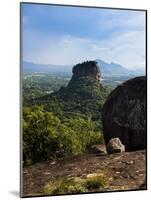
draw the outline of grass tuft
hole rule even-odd
[[[85,183],[86,187],[88,190],[104,188],[107,184],[107,181],[105,177],[101,175],[96,175],[96,176],[88,178]]]
[[[80,177],[76,177],[72,180],[64,180],[52,182],[49,182],[44,188],[44,194],[50,195],[61,194],[71,194],[82,193],[89,192],[98,191],[106,187],[108,183],[107,184],[107,180],[103,174],[91,174],[85,179],[81,179]]]

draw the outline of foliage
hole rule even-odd
[[[107,185],[107,181],[105,177],[106,176],[99,175],[97,175],[93,177],[87,179],[86,184],[86,188],[89,189],[99,189],[100,187],[103,188]]]
[[[89,118],[87,120],[78,116],[65,120],[64,124],[68,127],[69,127],[75,132],[79,139],[79,141],[81,144],[83,152],[90,146],[94,144],[101,143],[103,143],[103,135],[101,131],[99,129],[97,124],[95,123]]]
[[[46,95],[51,93],[60,89],[60,87],[65,86],[66,86],[69,80],[69,77],[63,76],[64,77],[55,76],[47,74],[39,73],[33,73],[31,74],[24,74],[23,77],[23,95],[24,105],[28,106],[30,102],[35,99]]]
[[[49,95],[46,95],[42,97],[35,99],[36,100],[31,103],[34,104],[43,105],[45,110],[52,112],[60,118],[64,117],[64,114],[71,112],[82,114],[87,117],[91,117],[92,120],[101,123],[101,110],[104,103],[110,91],[109,89],[101,85],[98,80],[96,80],[92,78],[84,78],[82,77],[78,79],[74,79],[70,81],[67,87],[62,87],[57,91]]]
[[[56,140],[56,134],[55,130],[59,127],[60,123],[59,119],[52,114],[53,113],[43,112],[43,111],[42,107],[35,106],[30,108],[29,107],[25,107],[23,111],[23,150],[24,160],[26,163],[30,159],[34,162],[48,158],[50,155],[50,151],[52,155],[54,153],[54,149],[58,149],[58,144]]]
[[[103,188],[107,186],[108,184],[106,177],[98,174],[99,175],[94,176],[94,177],[82,179],[79,177],[77,177],[71,180],[61,180],[52,182],[52,181],[48,183],[44,186],[44,194],[50,195],[61,194],[70,194],[81,193],[93,191],[98,191]]]
[[[79,179],[79,181],[71,180],[64,180],[53,182],[49,182],[46,186],[45,184],[44,190],[44,194],[54,195],[57,194],[68,194],[81,193],[86,192],[88,191],[86,187],[85,186],[85,182],[83,180]]]
[[[97,125],[90,119],[85,119],[79,116],[75,116],[71,118],[62,121],[56,116],[51,112],[44,111],[43,107],[39,106],[33,106],[31,107],[25,107],[23,111],[23,154],[25,164],[32,163],[39,161],[45,160],[62,156],[74,155],[81,154],[87,151],[87,148],[91,145],[99,142],[99,143],[103,142],[102,134],[98,129]]]

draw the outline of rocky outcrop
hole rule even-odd
[[[113,138],[118,137],[125,146],[125,150],[128,151],[138,150],[145,149],[146,147],[146,77],[137,77],[129,80],[124,83],[116,88],[109,96],[106,102],[103,107],[102,112],[102,121],[103,125],[104,137],[106,145],[107,145],[110,139]]]
[[[93,78],[99,80],[100,76],[101,76],[99,67],[96,61],[88,61],[81,63],[74,66],[72,71],[73,73],[73,78],[84,77],[82,76],[86,77],[88,76]]]
[[[110,154],[114,153],[125,152],[125,147],[121,142],[119,138],[113,138],[111,139],[110,139],[108,144],[107,145],[107,152]]]

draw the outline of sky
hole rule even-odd
[[[26,61],[41,64],[52,64],[73,65],[88,60],[100,59],[106,62],[113,62],[118,63],[129,69],[134,70],[145,70],[145,51],[146,47],[145,40],[145,11],[120,10],[114,9],[91,8],[79,7],[57,6],[51,5],[29,4],[24,3],[22,6],[22,16],[23,60]]]

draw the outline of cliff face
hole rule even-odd
[[[72,87],[75,88],[75,86],[81,90],[82,92],[83,87],[87,87],[87,91],[91,92],[92,91],[93,93],[93,86],[98,86],[98,90],[99,89],[100,83],[100,77],[101,75],[99,67],[95,61],[88,61],[80,64],[75,65],[72,70],[73,74],[71,79],[68,85],[68,88]],[[88,87],[91,86],[91,88]]]
[[[146,77],[136,77],[138,78],[131,79],[119,86],[110,94],[104,106],[102,111],[102,115],[105,143],[106,141],[106,145],[111,138],[119,137],[123,144],[124,144],[127,151],[145,149],[146,147],[146,91]]]
[[[64,91],[66,90],[67,94],[70,91],[72,91],[72,96],[77,96],[82,98],[83,100],[84,98],[88,100],[89,99],[102,98],[100,97],[104,95],[102,93],[101,95],[101,90],[103,87],[100,82],[100,77],[101,75],[99,67],[95,61],[89,61],[78,64],[74,66],[72,71],[73,73],[72,77],[68,85]]]
[[[86,61],[88,62],[84,62],[80,64],[78,64],[74,66],[72,71],[73,73],[73,78],[72,76],[73,80],[75,78],[85,77],[89,77],[93,78],[97,80],[99,80],[99,79],[101,75],[99,67],[95,61]]]

